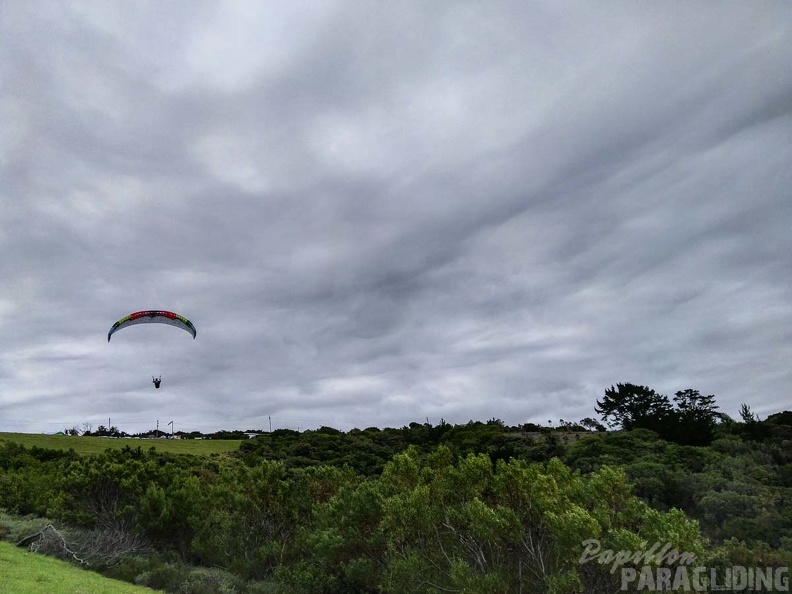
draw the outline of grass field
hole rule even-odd
[[[12,594],[151,594],[157,591],[104,577],[96,573],[78,568],[66,562],[27,551],[5,542],[0,542],[0,592]]]
[[[159,439],[119,439],[98,437],[13,433],[0,433],[0,439],[18,443],[28,447],[34,446],[47,449],[66,450],[72,449],[79,454],[88,455],[100,453],[107,449],[120,449],[127,445],[133,448],[140,447],[145,451],[152,447],[161,452],[182,454],[203,455],[233,451],[237,449],[242,441],[236,440],[181,440]]]

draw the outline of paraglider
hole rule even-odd
[[[178,314],[169,311],[159,310],[143,310],[128,315],[115,322],[108,333],[108,343],[112,335],[119,330],[134,325],[145,323],[158,323],[171,325],[183,329],[192,335],[195,340],[197,332],[193,324],[186,318]]]
[[[195,339],[197,332],[195,326],[186,318],[173,312],[162,310],[144,310],[132,313],[120,319],[112,325],[107,337],[109,342],[113,334],[118,331],[134,325],[146,323],[156,323],[170,325],[188,332]],[[152,376],[152,382],[155,388],[159,390],[162,380],[161,374],[159,377]]]

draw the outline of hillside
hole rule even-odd
[[[460,425],[415,423],[399,428],[279,430],[237,443],[223,455],[181,456],[177,453],[210,453],[218,442],[88,438],[4,434],[0,439],[0,502],[10,526],[36,517],[66,533],[71,549],[98,560],[111,555],[110,576],[182,594],[216,592],[221,582],[240,594],[280,591],[337,594],[362,591],[403,592],[428,591],[427,582],[451,591],[509,592],[514,591],[616,592],[615,574],[595,564],[580,565],[582,544],[594,538],[613,551],[655,542],[695,556],[703,566],[722,572],[733,566],[784,568],[792,561],[792,428],[785,412],[762,421],[747,412],[742,422],[724,419],[712,427],[708,445],[694,445],[667,420],[668,440],[648,428],[593,432],[506,425],[497,419]],[[107,448],[93,455],[72,445]],[[16,529],[10,543],[35,531]],[[570,580],[567,589],[555,589],[557,579]]]
[[[191,440],[149,439],[121,439],[96,437],[15,433],[6,433],[0,432],[0,439],[30,447],[36,447],[64,451],[72,449],[78,454],[83,455],[99,454],[107,449],[115,449],[120,450],[126,446],[134,448],[141,447],[144,451],[153,448],[160,453],[207,455],[238,450],[241,440]]]
[[[15,594],[85,594],[151,594],[159,591],[104,577],[96,573],[81,569],[67,562],[30,552],[6,542],[0,541],[0,582],[3,591]]]

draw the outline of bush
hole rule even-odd
[[[275,584],[267,582],[249,582],[222,569],[191,566],[167,556],[153,554],[151,555],[138,555],[126,557],[114,567],[103,571],[104,576],[177,594],[275,594],[280,591]]]
[[[180,592],[181,585],[186,582],[189,576],[190,568],[178,563],[164,563],[159,564],[135,577],[134,583],[154,589],[158,589],[165,590],[169,592]]]
[[[244,580],[222,570],[214,568],[196,568],[191,570],[178,589],[179,594],[238,594],[244,590]]]
[[[51,520],[33,515],[21,516],[15,516],[5,513],[5,511],[0,511],[0,539],[16,544],[22,539],[41,531],[46,526],[51,523]]]

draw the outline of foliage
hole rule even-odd
[[[547,591],[570,592],[610,581],[612,576],[596,567],[580,567],[580,542],[597,537],[609,544],[622,542],[625,534],[659,536],[678,535],[675,546],[701,551],[697,528],[681,515],[664,517],[632,497],[625,475],[607,467],[587,477],[573,472],[556,459],[541,465],[514,460],[493,462],[486,454],[470,454],[454,463],[451,449],[442,447],[424,459],[414,447],[394,457],[378,480],[370,479],[344,489],[326,503],[315,507],[313,525],[301,533],[301,548],[310,552],[299,568],[280,571],[280,576],[298,591],[350,592],[355,591],[420,592],[452,591],[483,592]],[[326,568],[336,568],[329,576]]]
[[[127,434],[119,429],[115,426],[105,427],[104,425],[100,425],[96,431],[86,431],[81,435],[88,437],[92,436],[97,437],[101,437],[122,438],[127,436]],[[77,435],[76,428],[65,430],[65,434],[73,436]]]
[[[596,538],[604,549],[639,551],[648,542],[661,542],[697,555],[716,566],[786,562],[792,554],[792,425],[792,414],[780,413],[762,421],[749,411],[737,422],[713,416],[714,400],[691,390],[678,392],[665,409],[698,427],[713,420],[703,446],[661,427],[641,427],[653,409],[633,408],[634,430],[605,432],[589,419],[551,429],[529,424],[512,428],[497,419],[460,425],[416,423],[401,428],[337,430],[328,427],[302,432],[280,430],[241,442],[238,452],[195,456],[136,446],[136,441],[59,436],[60,444],[83,439],[116,447],[91,454],[0,441],[0,514],[0,536],[26,545],[71,552],[116,577],[174,592],[325,592],[599,592],[619,589],[607,565],[580,562],[583,541]],[[639,394],[657,394],[644,387],[619,403]]]
[[[671,405],[667,397],[659,394],[649,387],[626,383],[606,389],[604,399],[597,401],[596,412],[601,415],[602,420],[610,426],[628,430],[639,428],[649,429],[659,433],[670,416],[672,411]]]
[[[732,538],[751,543],[764,543],[773,548],[784,547],[784,539],[792,528],[792,487],[787,459],[788,445],[772,440],[763,442],[727,435],[716,439],[709,448],[683,446],[658,439],[656,435],[641,429],[617,434],[595,435],[567,447],[564,460],[569,466],[587,472],[609,465],[622,467],[635,488],[634,493],[657,510],[679,509],[700,522],[703,534],[719,545]]]
[[[46,526],[51,523],[50,519],[31,514],[22,516],[10,514],[0,509],[0,540],[15,543],[30,535],[40,531]]]
[[[714,439],[717,422],[720,418],[713,395],[702,396],[697,390],[689,389],[676,392],[672,402],[667,396],[659,394],[649,387],[625,383],[606,389],[604,399],[597,401],[596,411],[607,424],[624,430],[645,429],[653,431],[664,439],[685,445],[707,445]]]
[[[391,457],[412,447],[424,455],[441,446],[445,446],[458,455],[481,453],[488,455],[492,461],[522,458],[533,460],[546,460],[559,453],[558,441],[552,433],[537,435],[515,427],[508,427],[497,418],[484,423],[472,421],[463,425],[451,425],[444,422],[438,425],[412,423],[399,429],[391,428],[380,429],[372,427],[364,430],[354,429],[346,433],[325,427],[312,431],[299,432],[285,429],[277,430],[241,443],[239,452],[249,464],[255,464],[258,459],[281,460],[289,467],[302,468],[317,465],[347,466],[359,474],[366,476],[379,475]]]

